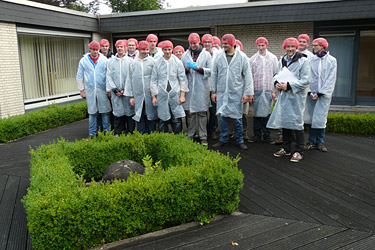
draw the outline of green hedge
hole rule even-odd
[[[238,157],[235,159],[207,149],[199,144],[193,143],[184,136],[159,133],[148,135],[135,134],[134,135],[115,137],[102,135],[88,142],[84,140],[71,143],[62,140],[55,144],[41,146],[36,150],[31,150],[31,181],[29,190],[23,201],[27,214],[28,225],[33,247],[37,249],[83,249],[135,236],[196,220],[206,221],[216,214],[231,214],[239,205],[239,192],[242,187],[243,175],[237,167]],[[116,181],[112,184],[103,184],[92,181],[88,187],[85,184],[85,179],[99,180],[106,167],[114,162],[123,159],[132,159],[147,166],[145,175],[132,174],[126,182]],[[151,165],[151,157],[154,163]]]
[[[87,118],[87,107],[86,102],[80,102],[61,106],[54,104],[40,110],[34,111],[20,115],[14,116],[0,120],[0,142],[5,142],[23,137],[29,135],[33,134],[56,127]]]
[[[327,120],[327,124],[326,131],[329,132],[339,133],[354,134],[371,135],[375,135],[375,114],[366,113],[364,114],[353,114],[333,113],[329,113]]]

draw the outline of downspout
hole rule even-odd
[[[100,27],[101,29],[100,24],[100,15],[96,13],[94,13],[95,17],[96,15],[98,19],[98,33],[100,33]]]

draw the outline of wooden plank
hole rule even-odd
[[[7,250],[14,250],[25,249],[27,242],[27,225],[26,214],[22,202],[21,204],[21,200],[25,196],[27,192],[27,188],[29,187],[29,180],[25,178],[21,178],[18,190],[14,212],[11,224],[11,227],[8,239]]]
[[[0,204],[5,190],[5,189],[8,178],[8,175],[0,175]]]
[[[371,235],[373,236],[368,237],[351,244],[347,245],[345,247],[339,248],[343,250],[368,249],[374,249],[375,243],[375,235]]]
[[[0,205],[0,249],[6,249],[12,219],[13,215],[17,192],[20,178],[18,177],[13,176],[9,176],[2,199]]]

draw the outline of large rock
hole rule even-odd
[[[135,172],[140,174],[144,174],[145,170],[145,167],[138,163],[134,161],[130,160],[123,160],[116,162],[111,165],[106,169],[102,178],[102,182],[110,181],[111,183],[116,179],[125,181],[129,176],[131,172]]]

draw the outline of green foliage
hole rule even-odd
[[[112,8],[112,12],[115,13],[133,12],[135,11],[156,10],[163,9],[163,6],[164,0],[105,0],[107,1],[107,5]]]
[[[237,208],[239,203],[239,192],[242,187],[243,175],[237,167],[238,157],[234,159],[218,152],[210,151],[198,144],[192,142],[182,135],[175,135],[160,133],[148,135],[136,134],[116,138],[111,135],[102,135],[90,141],[83,140],[70,143],[63,140],[50,145],[42,145],[36,150],[31,150],[31,180],[30,187],[24,201],[33,247],[37,249],[84,249],[106,243],[135,236],[196,220],[206,224],[216,214],[230,214]],[[119,160],[130,159],[144,164],[147,172],[143,175],[133,174],[125,181],[116,181],[111,184],[91,181],[89,186],[85,185],[86,180],[99,180],[107,166]]]
[[[14,116],[4,119],[0,119],[0,142],[5,142],[23,137],[29,135],[33,134],[56,127],[77,121],[87,118],[87,107],[86,102],[81,102],[61,106],[54,104],[40,110],[31,112],[21,115]]]
[[[375,114],[366,113],[364,114],[350,114],[334,113],[328,114],[326,131],[330,132],[339,133],[354,134],[371,135],[375,135]]]

